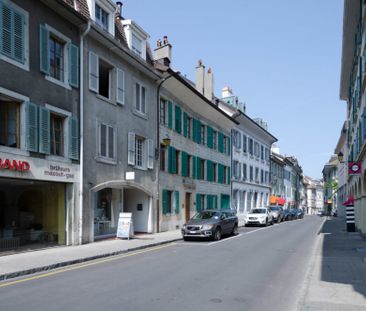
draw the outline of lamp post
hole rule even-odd
[[[343,158],[344,158],[344,154],[340,151],[337,155],[338,156],[338,160],[340,163],[344,163]]]

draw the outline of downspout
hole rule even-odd
[[[171,72],[170,74],[161,80],[158,85],[157,90],[157,143],[158,159],[160,159],[160,89],[163,83],[174,75]],[[159,177],[160,173],[160,160],[158,161],[157,170],[157,194],[158,196],[156,208],[157,213],[156,222],[156,232],[160,232],[160,225],[159,227],[160,219],[159,199],[160,193],[160,181]]]
[[[84,155],[84,142],[83,138],[84,132],[84,75],[83,77],[84,69],[84,37],[89,33],[91,26],[90,21],[88,21],[86,30],[81,33],[80,44],[80,75],[79,73],[80,79],[80,136],[80,169],[79,204],[79,220],[78,224],[79,230],[79,236],[78,241],[80,246],[82,244],[83,228],[83,183],[84,161],[83,157]]]

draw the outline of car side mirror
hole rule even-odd
[[[225,215],[221,215],[221,220],[224,220],[226,218]]]

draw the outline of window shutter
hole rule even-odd
[[[181,134],[182,123],[181,118],[182,118],[181,113],[181,109],[180,107],[176,105],[175,108],[175,131],[180,134]]]
[[[220,132],[218,132],[218,151],[221,153],[225,152],[224,151],[224,135]]]
[[[207,209],[211,209],[213,208],[212,203],[213,203],[212,200],[213,199],[212,195],[208,195],[206,196],[207,198]]]
[[[200,157],[196,157],[197,166],[196,164],[197,171],[196,173],[197,179],[203,179],[204,176],[201,176],[201,159]]]
[[[116,99],[117,103],[124,105],[125,89],[124,84],[125,86],[124,75],[124,71],[120,69],[117,68],[117,78],[116,95]]]
[[[14,58],[22,63],[24,63],[25,59],[25,35],[24,30],[25,24],[25,20],[23,15],[17,12],[14,12],[14,52],[13,56]]]
[[[162,211],[163,215],[164,215],[168,213],[168,192],[167,190],[163,190],[162,193]]]
[[[213,129],[209,126],[207,126],[207,146],[212,149],[213,147]]]
[[[149,169],[153,169],[154,165],[154,151],[153,140],[151,139],[147,139],[148,152],[148,156],[147,167]]]
[[[74,87],[77,88],[79,87],[79,49],[76,45],[72,44],[69,44],[69,84]]]
[[[173,119],[172,112],[173,114],[172,107],[172,102],[170,101],[168,101],[168,126],[171,130],[173,127],[173,121],[172,117]]]
[[[183,133],[184,137],[187,137],[188,133],[188,116],[186,112],[184,112],[183,115]]]
[[[230,155],[231,153],[231,138],[229,137],[227,137],[227,155]]]
[[[99,93],[99,60],[98,55],[92,52],[89,52],[89,89],[94,92]]]
[[[0,32],[1,30],[0,37],[0,52],[5,55],[12,57],[12,24],[11,22],[12,10],[1,2],[0,3]]]
[[[79,146],[78,121],[76,117],[72,117],[70,118],[69,119],[69,158],[71,159],[78,160],[79,158]]]
[[[25,107],[26,117],[26,150],[34,152],[38,152],[38,107],[35,105],[29,102],[27,102]]]
[[[39,107],[39,152],[42,153],[46,154],[50,154],[50,112],[47,108],[41,107]]]
[[[179,207],[179,191],[175,191],[175,214],[178,215],[179,213],[180,208]]]
[[[182,151],[181,154],[182,170],[182,176],[184,177],[188,177],[188,154],[186,152]]]
[[[222,184],[224,179],[223,177],[225,176],[223,176],[224,172],[224,168],[222,164],[218,164],[218,182]]]
[[[49,76],[50,68],[50,59],[49,40],[49,32],[47,28],[43,25],[40,25],[40,71],[45,74]]]
[[[197,143],[200,144],[202,143],[201,138],[201,123],[198,119],[197,122]]]
[[[197,142],[197,135],[198,137],[197,132],[197,120],[193,118],[193,131],[192,140],[195,142]]]
[[[197,157],[193,156],[192,159],[193,167],[192,171],[192,175],[193,179],[197,179]]]
[[[231,180],[231,168],[229,167],[227,167],[227,184],[230,184]]]
[[[131,165],[135,165],[135,133],[131,132],[129,132],[128,135],[128,164]]]
[[[176,174],[176,151],[174,147],[170,146],[169,145],[168,154],[168,169],[169,173]]]
[[[207,182],[208,181],[212,182],[213,180],[213,173],[212,169],[213,165],[213,162],[209,160],[207,160],[206,163],[207,178]]]
[[[201,194],[198,194],[197,192],[196,197],[196,208],[197,212],[200,212],[202,210],[201,201]]]

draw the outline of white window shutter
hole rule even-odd
[[[135,133],[131,132],[129,132],[128,135],[128,164],[131,165],[135,165]]]
[[[148,149],[147,156],[148,154],[147,161],[147,168],[149,169],[153,169],[154,165],[154,148],[153,141],[152,139],[148,139],[147,142],[147,147],[148,145],[147,151]]]
[[[89,52],[89,89],[94,92],[99,93],[99,60],[98,55],[92,52]]]
[[[117,68],[117,76],[116,95],[116,99],[117,103],[124,105],[125,90],[124,85],[125,85],[124,76],[124,71],[120,69]]]

